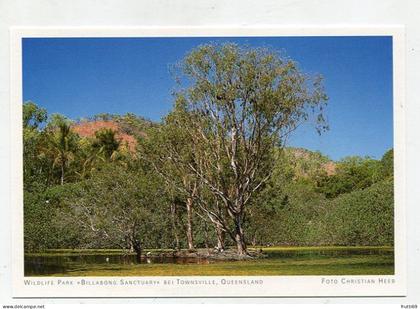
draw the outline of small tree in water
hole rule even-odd
[[[199,46],[190,53],[176,66],[180,88],[175,94],[176,98],[175,108],[166,120],[184,131],[190,144],[195,161],[183,161],[184,153],[174,154],[170,159],[185,166],[209,189],[226,211],[215,213],[212,205],[208,206],[207,211],[217,225],[222,227],[236,241],[238,255],[247,255],[244,226],[245,210],[253,196],[261,190],[264,184],[271,176],[274,162],[273,156],[275,147],[284,147],[286,139],[301,123],[313,119],[319,132],[328,129],[323,114],[323,108],[327,99],[322,86],[322,79],[318,76],[312,77],[301,72],[295,62],[265,48],[248,48],[229,43],[222,45],[211,44]],[[225,213],[228,219],[221,217],[221,213]]]
[[[91,242],[90,246],[96,247],[106,245],[128,250],[133,249],[136,253],[137,259],[140,263],[142,251],[148,240],[161,230],[167,227],[163,226],[166,221],[161,219],[166,215],[161,213],[163,201],[163,197],[158,189],[159,185],[153,176],[140,169],[128,170],[126,167],[107,165],[100,172],[94,173],[91,179],[85,181],[74,194],[65,199],[71,210],[72,221],[85,229],[86,233],[90,235]]]

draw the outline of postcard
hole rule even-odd
[[[356,28],[352,27],[249,27],[227,28],[176,27],[168,28],[11,28],[12,50],[12,111],[13,257],[13,297],[244,297],[403,296],[406,292],[404,170],[404,29],[397,27]]]

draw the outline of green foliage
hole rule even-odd
[[[338,163],[336,173],[329,176],[322,172],[322,164],[327,162],[325,158],[318,158],[300,150],[297,159],[303,161],[308,160],[307,166],[313,166],[308,170],[313,172],[302,173],[302,162],[296,162],[296,149],[286,149],[282,156],[277,157],[275,171],[271,180],[255,200],[249,212],[249,219],[250,243],[266,245],[354,245],[393,245],[393,181],[384,170],[391,174],[393,163],[391,157],[392,151],[388,152],[381,161],[358,158],[348,158]],[[318,182],[320,178],[328,179],[330,188],[346,188],[346,190],[335,191],[337,197],[333,197],[321,191]]]
[[[74,121],[61,114],[57,113],[55,113],[50,115],[48,120],[47,127],[48,130],[53,131],[58,129],[61,127],[67,127],[69,130]]]
[[[394,174],[394,156],[393,149],[390,149],[384,154],[381,160],[381,177],[384,179],[392,178]]]
[[[392,245],[394,236],[393,223],[394,204],[393,195],[393,181],[386,180],[375,184],[368,188],[344,194],[332,200],[328,200],[321,194],[316,192],[310,184],[300,181],[292,183],[285,187],[282,193],[274,197],[266,196],[258,198],[257,203],[261,203],[261,200],[268,199],[257,207],[253,207],[250,211],[250,243],[266,245]]]
[[[40,188],[45,188],[48,183],[49,166],[44,158],[39,157],[40,148],[42,147],[42,135],[39,127],[47,118],[47,113],[45,109],[38,107],[34,102],[25,102],[23,105],[23,161],[24,159],[23,174],[24,184],[25,190],[30,191],[38,190]]]
[[[393,245],[394,233],[393,221],[394,215],[394,198],[393,181],[386,180],[373,185],[365,190],[357,190],[353,192],[345,194],[332,201],[329,211],[325,219],[325,224],[329,226],[327,232],[332,244],[359,245],[381,245],[385,244],[389,245]]]
[[[29,129],[24,128],[23,133],[23,161],[24,159],[23,174],[24,186],[26,190],[33,191],[35,187],[40,187],[38,186],[46,187],[48,180],[48,170],[49,168],[47,162],[38,156],[39,152],[40,142],[40,138],[41,134],[37,130]]]
[[[292,148],[286,148],[282,150],[284,154],[282,159],[289,168],[289,173],[291,173],[293,179],[297,179],[302,178],[312,182],[315,184],[318,179],[327,176],[327,171],[328,165],[336,165],[328,157],[324,155],[319,152],[310,151],[305,149],[299,148]]]
[[[180,248],[187,247],[186,233],[187,219],[185,203],[193,176],[186,177],[188,170],[167,158],[174,152],[188,158],[192,153],[187,149],[185,137],[178,127],[170,125],[166,126],[152,125],[147,128],[148,137],[139,140],[140,160],[130,157],[124,158],[125,165],[118,160],[111,159],[120,148],[112,130],[100,130],[94,139],[79,138],[71,129],[71,121],[62,116],[56,115],[41,129],[42,123],[32,121],[24,129],[24,179],[25,251],[40,251],[50,248],[78,248],[129,247],[127,235],[122,238],[107,237],[98,230],[106,231],[110,235],[125,235],[117,230],[116,218],[126,227],[131,225],[136,218],[140,223],[135,233],[144,247],[175,248],[175,234]],[[246,242],[252,245],[393,245],[393,150],[388,151],[379,161],[368,158],[350,157],[336,163],[319,153],[295,148],[276,148],[273,154],[274,164],[271,178],[253,199],[245,214]],[[196,203],[192,217],[194,242],[197,247],[213,247],[217,244],[215,228],[208,215]],[[95,213],[94,220],[100,228],[94,232],[82,210],[84,206]],[[216,204],[204,187],[200,187],[199,194],[207,200],[213,211],[218,211]],[[66,181],[60,186],[60,167],[64,157]],[[170,175],[172,181],[161,177],[156,171]],[[226,245],[235,245],[231,238],[226,238]],[[170,205],[175,205],[177,210],[172,215]],[[333,167],[329,174],[325,173],[328,165]],[[185,152],[173,150],[177,147]],[[129,115],[128,119],[137,119]]]
[[[122,131],[127,134],[134,136],[138,139],[142,139],[150,128],[156,125],[149,120],[148,120],[143,117],[136,115],[132,113],[128,113],[121,116],[117,115],[114,119],[119,125]]]
[[[115,116],[111,114],[107,113],[101,113],[97,114],[90,118],[94,121],[100,120],[101,121],[108,121],[113,120]]]
[[[114,130],[110,129],[101,129],[97,131],[96,130],[95,135],[96,139],[94,141],[92,145],[95,148],[97,148],[99,153],[103,154],[106,160],[111,160],[116,158],[117,154],[117,150],[119,149],[120,143],[116,138],[116,133]]]
[[[301,179],[281,186],[281,192],[272,192],[268,194],[267,188],[259,195],[250,211],[250,228],[251,234],[255,239],[250,240],[251,243],[264,245],[316,245],[323,243],[320,232],[322,232],[322,219],[325,213],[326,206],[326,199],[320,194],[315,191],[311,183],[306,180]]]
[[[54,213],[50,208],[44,194],[41,192],[31,192],[24,190],[24,245],[25,251],[40,251],[44,249],[54,247],[55,243],[53,240],[55,233],[54,233],[52,221],[53,221]]]
[[[106,244],[110,246],[130,249],[130,245],[135,245],[137,241],[143,246],[164,246],[165,242],[168,221],[165,206],[165,197],[160,194],[159,188],[160,184],[154,176],[142,170],[130,170],[118,165],[108,164],[100,171],[94,173],[90,179],[86,180],[78,190],[66,197],[64,201],[70,211],[69,215],[74,224],[82,229],[85,235],[90,235],[90,247],[97,247]]]
[[[201,45],[191,51],[178,65],[180,85],[185,87],[176,92],[176,99],[173,111],[166,117],[164,125],[176,127],[184,137],[183,142],[187,143],[187,147],[173,147],[170,157],[178,165],[185,165],[189,171],[210,193],[215,201],[220,201],[221,212],[207,203],[201,207],[215,224],[222,227],[236,241],[239,255],[246,254],[245,230],[242,226],[245,219],[245,212],[252,199],[261,189],[267,180],[271,177],[276,147],[283,147],[284,141],[295,128],[310,119],[314,120],[319,133],[328,128],[322,112],[328,98],[322,87],[322,78],[303,73],[295,62],[268,48],[255,48],[227,43]]]
[[[45,190],[32,192],[24,191],[24,242],[26,251],[42,251],[49,248],[71,248],[84,247],[88,241],[89,235],[84,232],[73,222],[69,216],[71,209],[71,205],[67,205],[64,201],[70,196],[75,196],[82,194],[81,187],[82,183],[69,184],[50,186]]]
[[[137,138],[141,138],[144,137],[145,133],[149,128],[154,126],[155,124],[151,121],[141,116],[137,115],[133,113],[127,113],[123,115],[105,113],[101,113],[88,118],[88,120],[95,121],[112,121],[117,122],[122,132],[133,136]]]
[[[51,169],[58,179],[60,184],[63,185],[66,177],[66,172],[71,168],[75,158],[75,154],[78,150],[78,143],[79,137],[71,129],[71,121],[59,114],[53,114],[42,135],[42,139],[39,156],[47,161],[51,162]]]
[[[34,129],[38,128],[39,125],[47,120],[47,111],[43,108],[38,107],[35,103],[29,101],[24,103],[22,107],[23,111],[23,128],[27,128]]]
[[[341,194],[350,192],[354,190],[363,189],[367,188],[381,179],[381,162],[370,158],[352,157],[347,157],[340,161],[336,165],[336,170],[335,174],[329,176],[325,175],[319,178],[317,184],[319,192],[323,193],[327,198],[335,198]]]

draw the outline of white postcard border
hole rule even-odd
[[[120,27],[71,27],[67,28],[45,27],[40,28],[16,27],[11,28],[11,159],[11,175],[12,235],[12,272],[14,297],[197,297],[293,297],[348,296],[406,296],[406,259],[405,190],[405,123],[404,118],[405,103],[405,59],[404,28],[400,26],[391,26],[387,25],[350,27],[321,26],[295,26],[284,27]],[[395,274],[387,276],[239,276],[136,277],[24,277],[23,226],[23,203],[22,146],[22,38],[29,37],[183,37],[296,36],[377,36],[388,35],[393,37],[394,148],[395,188],[394,194],[395,204],[395,242],[394,246],[395,262]],[[132,280],[133,284],[124,284],[122,280]],[[190,282],[195,280],[195,284],[184,284]]]

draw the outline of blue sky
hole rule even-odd
[[[170,110],[173,102],[171,93],[175,86],[168,67],[178,61],[197,45],[208,42],[233,42],[254,46],[266,46],[283,51],[298,63],[304,72],[323,74],[329,100],[326,112],[330,127],[329,131],[319,136],[311,125],[302,126],[289,140],[289,145],[320,151],[335,160],[351,155],[370,156],[379,159],[393,144],[392,106],[392,37],[250,37],[246,38],[51,38],[23,38],[23,101],[30,100],[47,109],[49,113],[61,113],[73,119],[90,116],[100,113],[110,113],[123,114],[129,111],[158,122]]]

